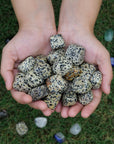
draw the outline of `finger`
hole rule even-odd
[[[68,113],[69,107],[65,106],[62,107],[61,115],[63,118],[67,118],[68,117]]]
[[[59,104],[57,106],[55,110],[57,111],[55,112],[59,112],[57,113],[61,112],[62,108],[62,103],[60,101]]]
[[[42,111],[45,116],[49,116],[55,111],[53,110],[52,110],[48,108],[48,109]]]
[[[13,51],[13,53],[8,49],[9,47],[6,48],[5,47],[2,53],[1,68],[1,74],[5,82],[6,86],[7,89],[10,90],[12,89],[13,80],[14,78],[13,74],[13,70],[15,62],[17,59],[17,58],[14,53]]]
[[[112,69],[110,58],[109,54],[107,51],[105,56],[103,56],[103,59],[102,57],[99,63],[98,61],[98,66],[100,71],[102,72],[103,76],[102,83],[101,87],[103,92],[107,94],[111,93],[110,92],[110,86],[112,78],[113,78]]]
[[[83,107],[83,105],[77,102],[76,104],[69,109],[68,116],[70,117],[74,117],[80,112]]]
[[[25,104],[30,104],[28,103],[32,102],[32,100],[31,96],[28,95],[23,92],[19,92],[14,90],[13,88],[11,91],[12,96],[18,103]]]
[[[102,94],[102,93],[101,89],[97,89],[99,90],[92,90],[94,96],[92,102],[85,106],[84,107],[81,112],[81,116],[84,118],[88,118],[95,110],[100,102]]]
[[[29,106],[35,109],[40,109],[38,110],[44,111],[48,109],[47,105],[44,101],[38,100],[40,101],[33,102],[29,104]]]

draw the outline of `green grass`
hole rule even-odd
[[[113,138],[114,138],[113,132],[114,126],[114,99],[113,94],[114,96],[114,78],[111,85],[111,93],[108,95],[103,94],[102,99],[100,104],[94,113],[87,119],[82,119],[79,113],[75,118],[69,118],[65,119],[61,118],[60,114],[54,112],[48,119],[48,123],[46,127],[42,129],[37,128],[34,123],[34,118],[39,116],[43,116],[42,112],[33,109],[26,105],[22,105],[15,102],[10,93],[6,90],[4,82],[0,75],[0,110],[5,108],[8,112],[8,117],[4,119],[0,120],[0,144],[56,144],[55,140],[53,137],[54,134],[60,131],[65,135],[66,139],[65,144],[113,144],[114,142]],[[16,18],[10,2],[9,0],[6,1],[2,0],[0,2],[0,57],[1,59],[2,50],[5,43],[6,38],[11,37],[17,32],[18,26]],[[104,0],[95,26],[95,33],[97,37],[108,50],[113,58],[114,56],[113,42],[104,42],[104,31],[110,28],[113,28],[113,20],[112,22],[114,4],[112,4],[113,0],[108,1]],[[28,133],[25,136],[21,137],[16,133],[15,127],[16,123],[21,121],[25,121],[29,129]],[[76,123],[76,122],[80,123],[82,127],[82,130],[80,134],[76,136],[70,135],[69,130],[72,124]],[[58,25],[59,10],[60,6],[61,0],[52,0],[54,7],[55,11],[56,25]]]

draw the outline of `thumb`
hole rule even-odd
[[[110,56],[107,50],[103,57],[100,58],[100,62],[98,62],[98,66],[100,71],[102,72],[103,76],[102,83],[101,87],[103,92],[107,94],[111,93],[110,92],[110,86],[112,78],[113,78],[112,69],[110,58]]]
[[[11,47],[6,46],[3,50],[2,54],[1,67],[1,74],[5,82],[7,90],[11,90],[12,88],[13,81],[14,77],[13,72],[15,62],[17,59],[14,51],[13,53],[11,49],[9,48]]]

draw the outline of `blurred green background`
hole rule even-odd
[[[17,103],[11,96],[10,92],[6,90],[4,82],[0,75],[0,110],[5,109],[8,111],[8,117],[4,119],[0,120],[0,144],[56,144],[55,138],[54,140],[53,135],[60,131],[65,135],[66,139],[65,144],[114,144],[114,136],[113,132],[114,128],[114,91],[114,78],[111,85],[111,93],[108,95],[103,94],[101,102],[95,112],[87,119],[82,119],[79,113],[75,118],[66,118],[68,119],[61,118],[60,114],[54,112],[48,119],[48,123],[46,127],[42,129],[37,128],[34,123],[34,118],[39,116],[43,116],[42,112],[33,109],[26,105],[22,105]],[[18,30],[18,25],[13,9],[11,5],[10,0],[0,0],[0,58],[1,60],[2,50],[5,44],[5,40],[14,36]],[[114,57],[114,52],[113,43],[114,41],[110,42],[106,42],[104,39],[104,32],[110,28],[113,28],[114,5],[113,0],[104,0],[95,26],[95,34],[101,42],[108,50],[111,56]],[[15,128],[15,124],[21,121],[25,121],[29,129],[28,133],[25,136],[21,137],[16,132]],[[80,124],[82,128],[81,134],[74,136],[68,132],[70,128],[76,122]],[[59,12],[61,0],[52,0],[55,11],[56,25],[58,25]],[[114,68],[113,71],[114,73]]]

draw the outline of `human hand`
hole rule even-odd
[[[1,65],[1,75],[3,76],[6,86],[7,90],[10,90],[13,97],[16,101],[22,104],[30,104],[28,105],[36,109],[40,109],[43,113],[43,114],[47,116],[51,114],[52,112],[53,111],[48,108],[47,107],[46,103],[42,101],[32,102],[32,98],[28,95],[22,92],[19,92],[13,89],[12,86],[14,79],[14,77],[17,72],[17,65],[23,60],[27,57],[32,55],[33,56],[39,55],[40,54],[47,55],[51,49],[50,48],[49,41],[49,37],[57,32],[55,31],[57,30],[49,28],[49,30],[47,27],[43,28],[38,28],[27,26],[25,27],[20,29],[19,31],[14,37],[3,49]]]
[[[58,33],[62,34],[63,38],[64,38],[67,45],[73,43],[75,43],[81,45],[86,49],[85,56],[85,61],[92,64],[98,65],[99,70],[102,72],[103,78],[101,88],[96,90],[92,90],[94,96],[93,101],[89,104],[85,106],[77,102],[74,106],[70,107],[61,106],[63,105],[60,103],[57,105],[56,110],[57,112],[61,112],[61,116],[65,118],[70,117],[75,117],[81,110],[81,116],[85,118],[89,117],[94,111],[97,107],[100,102],[102,94],[102,91],[107,94],[111,93],[110,92],[110,86],[112,78],[112,69],[110,61],[110,56],[108,52],[104,46],[100,43],[91,31],[83,29],[78,28],[74,29],[72,29],[72,25],[70,28],[66,27],[59,28]]]

